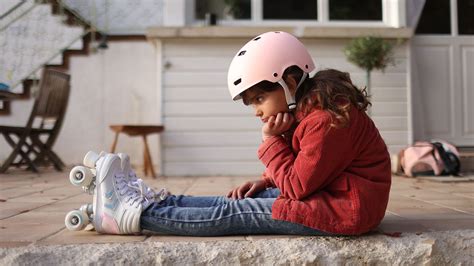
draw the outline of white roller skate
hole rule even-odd
[[[83,230],[87,224],[90,228],[95,227],[96,231],[102,233],[122,234],[139,233],[139,215],[133,219],[137,219],[132,226],[128,225],[125,229],[120,227],[123,223],[127,224],[129,219],[130,215],[139,213],[151,203],[165,199],[169,194],[168,190],[164,189],[157,193],[146,185],[142,179],[137,178],[136,174],[131,168],[129,156],[122,153],[116,155],[102,152],[100,154],[90,151],[85,156],[83,162],[84,166],[77,166],[72,169],[69,176],[71,184],[81,186],[83,190],[93,196],[93,204],[84,205],[78,210],[74,210],[68,213],[65,220],[66,226],[69,230]],[[114,218],[116,205],[120,205],[124,202],[131,205],[126,208],[122,206],[120,212],[126,209],[127,217],[118,216]],[[106,202],[117,193],[115,202]],[[105,196],[100,194],[105,192],[109,194]],[[142,208],[138,208],[140,204]],[[135,206],[135,210],[131,207]]]
[[[130,185],[122,170],[120,157],[113,154],[106,154],[97,160],[96,165],[96,169],[97,173],[95,193],[93,205],[93,212],[92,219],[97,232],[101,233],[118,234],[132,234],[140,232],[140,216],[143,209],[149,206],[152,203],[146,199],[144,195],[139,192],[137,188]]]
[[[117,154],[121,159],[122,169],[125,175],[128,179],[130,185],[134,186],[139,188],[141,193],[148,199],[146,200],[159,202],[165,199],[171,194],[166,188],[162,188],[159,192],[156,192],[151,188],[146,185],[143,180],[137,177],[136,174],[131,167],[130,160],[129,156],[124,153],[119,153]]]

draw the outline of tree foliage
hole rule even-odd
[[[344,52],[348,60],[358,66],[364,69],[369,72],[375,69],[379,69],[384,71],[386,67],[390,64],[394,62],[393,55],[393,44],[379,37],[369,36],[365,36],[354,39],[345,47]]]

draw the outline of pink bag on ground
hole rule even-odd
[[[396,156],[392,158],[392,171],[395,173],[403,173],[408,176],[414,177],[420,175],[458,175],[460,169],[459,152],[455,146],[445,141],[439,140],[429,142],[421,141],[416,143],[404,149]]]

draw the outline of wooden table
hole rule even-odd
[[[130,136],[141,136],[143,140],[144,144],[144,151],[143,155],[144,161],[144,173],[146,176],[150,172],[153,177],[156,178],[156,174],[153,168],[153,165],[147,141],[147,135],[157,133],[161,133],[165,128],[161,125],[110,125],[111,130],[115,131],[115,138],[110,151],[114,154],[118,140],[119,133],[123,133]]]

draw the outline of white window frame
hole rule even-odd
[[[353,27],[393,27],[397,28],[406,26],[406,0],[382,0],[382,20],[378,21],[359,21],[347,20],[341,21],[333,20],[329,20],[329,0],[313,0],[317,1],[318,11],[318,20],[273,20],[263,19],[263,0],[251,0],[251,18],[243,20],[219,20],[217,24],[224,26],[253,26],[257,25],[262,26],[326,26]],[[195,18],[188,21],[194,21],[194,24],[200,25],[204,24],[204,20],[196,20]],[[193,12],[195,5],[193,0],[189,7],[192,7]]]
[[[457,4],[459,0],[450,0],[450,25],[451,33],[449,34],[416,34],[416,38],[423,37],[438,37],[436,38],[443,37],[455,37],[468,38],[472,38],[472,36],[471,35],[459,34],[459,25],[458,8],[458,4]],[[420,19],[421,17],[422,13],[421,15],[420,13]]]
[[[457,0],[450,0],[450,14],[451,22],[450,27],[451,25],[451,36],[459,36],[458,19],[459,21],[458,14]]]

